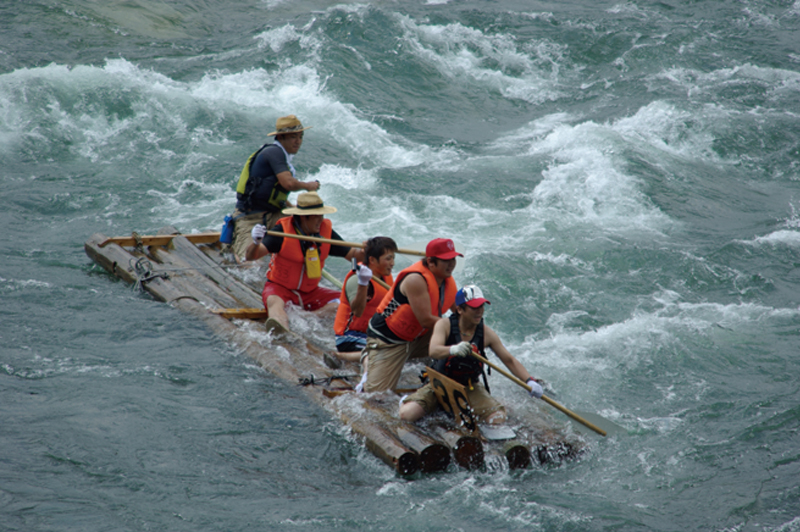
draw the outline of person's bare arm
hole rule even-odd
[[[434,326],[429,345],[429,354],[432,358],[441,359],[450,355],[450,346],[444,345],[450,333],[450,320],[447,318],[440,318]]]
[[[508,351],[499,338],[495,331],[484,324],[484,346],[490,348],[500,359],[503,363],[515,376],[523,381],[527,382],[531,377],[529,373],[523,365]]]
[[[359,285],[355,296],[352,301],[349,302],[352,313],[357,317],[361,317],[366,307],[369,286],[365,286]]]
[[[285,190],[290,191],[306,190],[307,191],[315,191],[319,189],[320,183],[317,181],[312,181],[306,182],[297,180],[288,170],[283,172],[279,172],[276,176],[279,183]]]
[[[400,288],[402,293],[407,297],[413,313],[421,326],[425,328],[430,329],[434,327],[440,316],[432,315],[430,296],[428,292],[427,284],[423,276],[417,273],[408,275],[404,278]]]
[[[258,244],[251,242],[247,248],[245,254],[245,260],[250,261],[256,260],[269,254],[265,246],[259,242]]]

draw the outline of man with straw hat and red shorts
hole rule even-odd
[[[246,250],[247,260],[255,260],[271,253],[272,257],[262,295],[268,314],[267,329],[289,330],[288,317],[285,310],[285,303],[291,303],[309,311],[321,310],[333,313],[338,305],[340,291],[318,286],[327,256],[338,256],[350,261],[354,258],[364,261],[364,250],[347,246],[307,241],[289,237],[268,235],[265,225],[256,224],[251,231],[251,242]],[[335,207],[325,205],[321,197],[315,192],[304,192],[297,197],[297,206],[284,208],[282,212],[286,217],[280,218],[271,231],[292,235],[302,235],[341,241],[341,237],[333,230],[331,222],[323,215],[337,212]]]
[[[319,181],[305,182],[297,180],[292,158],[299,150],[302,144],[304,132],[311,127],[304,127],[294,114],[277,118],[275,130],[267,135],[275,137],[275,142],[265,144],[248,158],[237,183],[237,198],[236,209],[233,214],[234,232],[231,246],[238,260],[247,260],[246,249],[250,242],[250,232],[257,223],[271,228],[282,215],[281,209],[292,206],[288,201],[289,192],[301,190],[312,191],[319,190]]]

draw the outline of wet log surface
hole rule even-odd
[[[230,319],[218,313],[220,309],[263,308],[261,296],[262,280],[251,271],[252,264],[236,265],[225,258],[218,243],[195,244],[183,236],[171,237],[166,245],[135,246],[136,239],[126,239],[127,247],[111,242],[106,235],[95,233],[85,244],[85,252],[97,264],[129,284],[137,285],[153,297],[202,320],[213,332],[245,353],[277,377],[294,384],[305,382],[303,390],[308,397],[340,418],[371,452],[404,476],[447,470],[454,467],[477,469],[484,467],[486,453],[502,456],[510,469],[529,467],[531,463],[550,464],[579,456],[585,450],[585,443],[578,435],[568,431],[540,407],[532,407],[514,422],[517,438],[511,442],[491,442],[442,423],[411,424],[400,420],[397,415],[398,397],[392,393],[370,394],[349,393],[353,383],[345,379],[327,380],[338,375],[353,374],[353,369],[332,371],[323,362],[324,348],[292,332],[273,337],[265,331],[263,336],[251,334],[253,320]],[[175,228],[165,227],[158,234],[170,235],[179,233]],[[309,376],[314,376],[314,385],[309,382]]]

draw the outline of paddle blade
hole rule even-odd
[[[625,428],[595,413],[580,411],[575,411],[579,416],[601,429],[605,431],[607,436],[610,436],[616,434],[623,434],[627,432]],[[578,423],[573,425],[582,431],[594,434],[592,430]]]
[[[504,425],[497,425],[479,424],[479,428],[483,436],[488,440],[505,440],[514,439],[516,435],[515,431],[509,427]]]

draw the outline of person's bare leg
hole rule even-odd
[[[331,353],[337,358],[344,361],[359,363],[361,355],[361,351],[340,352],[336,351]]]
[[[505,411],[499,410],[501,411],[496,411],[489,415],[485,422],[488,424],[501,424],[506,422],[507,418]]]
[[[269,295],[267,299],[267,308],[268,316],[276,320],[287,330],[289,329],[288,317],[285,310],[285,303],[281,297],[274,295]]]
[[[405,421],[414,422],[422,418],[425,414],[423,407],[415,401],[406,401],[400,406],[399,413],[400,418]]]

